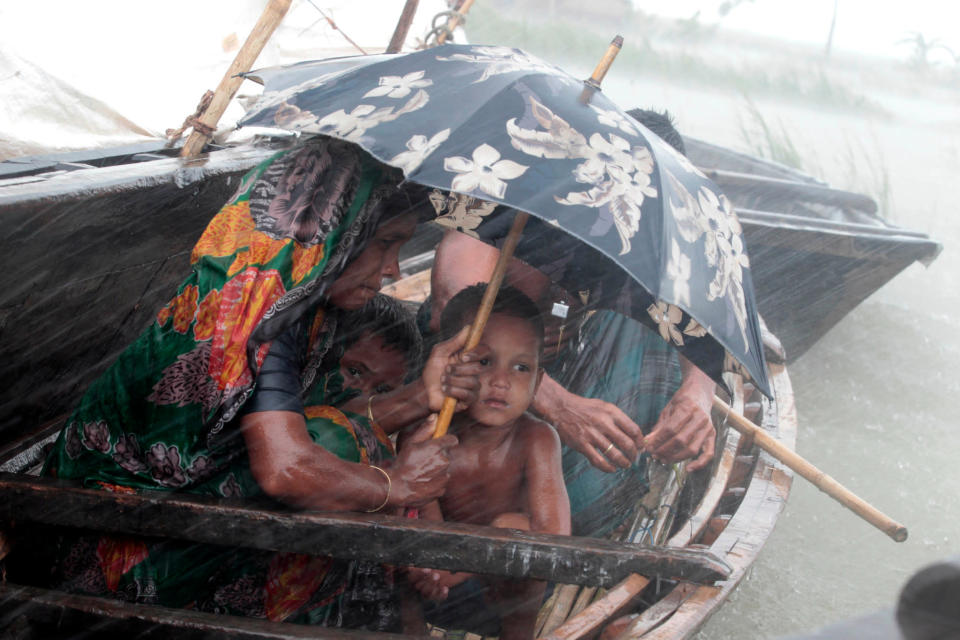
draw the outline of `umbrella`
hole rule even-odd
[[[255,71],[249,75],[265,84],[264,94],[240,123],[331,136],[354,142],[383,163],[402,169],[408,180],[439,189],[433,198],[439,223],[494,243],[505,238],[510,208],[532,214],[541,222],[527,233],[516,254],[574,293],[589,288],[591,301],[631,316],[650,326],[720,384],[725,370],[749,376],[769,396],[769,389],[747,255],[738,219],[720,190],[681,155],[626,114],[599,91],[583,101],[584,83],[517,48],[447,45],[410,54],[344,58]]]

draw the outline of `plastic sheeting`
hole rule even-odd
[[[0,161],[19,156],[140,142],[148,137],[160,137],[167,128],[177,128],[193,110],[205,90],[214,89],[265,6],[265,0],[218,0],[199,3],[177,0],[161,3],[131,3],[107,0],[90,3],[42,0],[0,6],[0,157]],[[382,52],[391,37],[404,3],[378,0],[359,3],[346,0],[296,0],[257,61],[255,67],[360,53],[345,37],[344,33],[366,52]],[[444,0],[421,0],[405,48],[411,50],[426,33],[434,15],[447,9]],[[240,100],[235,100],[221,120],[221,128],[229,130],[245,110]],[[260,93],[260,86],[247,81],[237,95]],[[337,29],[323,16],[331,17]]]

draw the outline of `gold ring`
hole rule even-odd
[[[614,448],[614,444],[612,443],[613,442],[609,443],[607,447],[603,450],[602,455],[606,456],[610,451],[610,450]]]

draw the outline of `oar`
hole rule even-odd
[[[193,131],[181,149],[180,157],[192,158],[200,154],[205,144],[211,138],[219,120],[244,79],[237,74],[249,71],[268,40],[290,7],[292,0],[270,0],[259,19],[221,80],[208,106],[197,118],[194,124]]]
[[[714,397],[712,405],[726,416],[733,427],[741,433],[752,438],[758,446],[862,518],[882,531],[897,542],[906,541],[908,534],[907,528],[888,517],[870,504],[847,489],[833,478],[813,465],[805,459],[776,440],[764,431],[736,412],[720,398]]]
[[[529,215],[523,212],[518,212],[508,235],[502,248],[489,283],[486,289],[479,308],[469,331],[463,351],[469,351],[478,345],[504,277],[509,261],[512,257]],[[447,396],[444,400],[437,422],[433,437],[438,438],[446,434],[457,403],[457,399]]]

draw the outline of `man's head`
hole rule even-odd
[[[399,301],[382,294],[378,294],[360,310],[345,313],[341,319],[337,336],[338,345],[344,351],[340,361],[340,369],[346,387],[359,390],[363,399],[375,394],[388,392],[401,385],[409,373],[418,369],[422,347],[422,339],[416,325],[413,314],[405,309]]]
[[[675,127],[672,117],[668,111],[660,112],[653,110],[636,108],[626,112],[632,117],[658,136],[670,145],[681,154],[686,155],[684,142],[681,136]]]
[[[511,287],[504,287],[499,292],[480,341],[484,354],[479,363],[484,367],[478,378],[481,386],[476,400],[469,408],[469,416],[478,423],[490,426],[510,425],[529,408],[542,375],[540,363],[544,337],[544,325],[539,309],[526,295]],[[478,284],[461,291],[448,302],[441,317],[441,334],[446,337],[452,337],[465,326],[473,322],[487,285]]]

